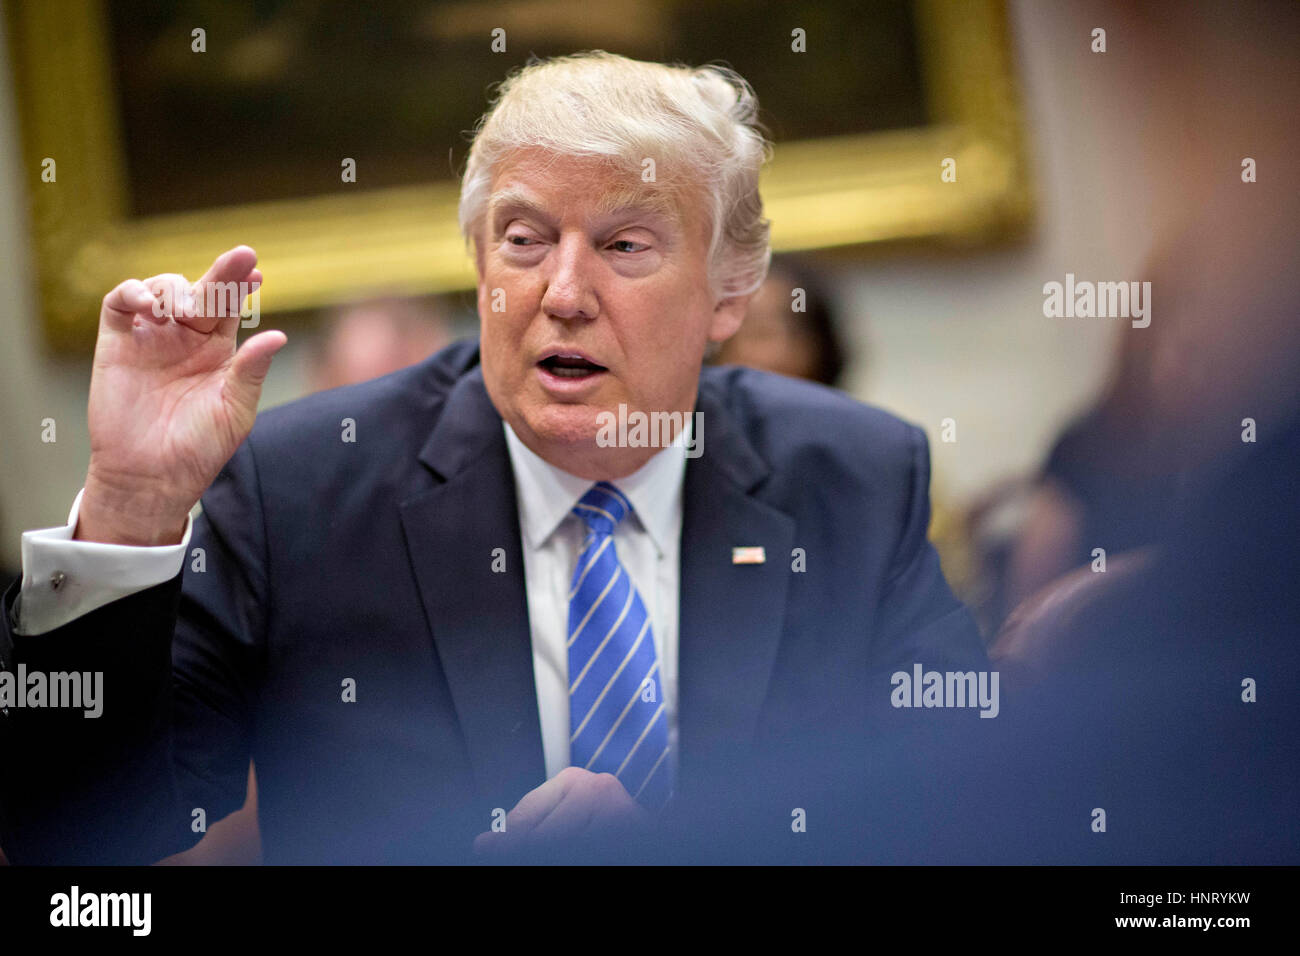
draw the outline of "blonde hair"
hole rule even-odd
[[[494,168],[504,156],[520,148],[539,147],[559,154],[604,157],[640,175],[644,158],[655,158],[656,179],[682,203],[702,193],[711,226],[708,271],[712,290],[718,298],[751,294],[764,282],[770,260],[769,223],[764,217],[758,186],[759,170],[771,154],[771,146],[757,119],[758,99],[749,84],[728,66],[692,67],[643,62],[597,50],[530,63],[505,79],[491,108],[479,119],[463,177],[459,205],[459,223],[467,243],[475,238],[485,219]]]

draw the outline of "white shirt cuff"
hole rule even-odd
[[[130,546],[73,540],[84,488],[75,498],[66,526],[23,532],[21,545],[22,577],[15,632],[20,635],[36,635],[51,631],[111,602],[170,580],[181,571],[192,530],[192,516],[187,518],[183,539],[179,544],[160,546]]]

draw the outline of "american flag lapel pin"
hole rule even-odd
[[[761,546],[749,546],[745,547],[732,547],[732,565],[753,564],[765,564],[765,549]]]

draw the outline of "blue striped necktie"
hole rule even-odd
[[[632,510],[630,502],[611,483],[599,481],[572,509],[588,529],[572,580],[569,597],[568,654],[571,727],[570,763],[597,773],[613,773],[643,806],[654,809],[664,806],[672,790],[665,697],[651,626],[645,605],[618,558],[613,541],[614,527]]]

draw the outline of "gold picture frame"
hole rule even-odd
[[[44,329],[52,350],[84,352],[94,341],[99,298],[123,278],[169,272],[200,276],[216,253],[240,242],[256,247],[268,283],[259,301],[262,315],[326,306],[367,292],[421,295],[472,288],[474,271],[456,223],[458,185],[446,182],[144,217],[128,217],[123,153],[112,94],[107,23],[102,0],[44,0],[8,5],[9,43],[14,66]],[[915,0],[915,12],[930,125],[918,128],[779,144],[761,183],[775,250],[794,251],[916,240],[980,243],[1016,235],[1029,223],[1033,209],[1006,15],[1002,0]],[[57,156],[57,187],[40,179],[44,158]],[[955,160],[956,182],[940,179],[945,159]]]

